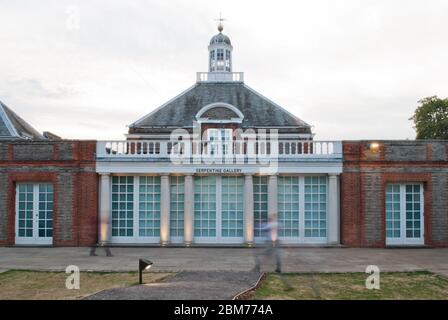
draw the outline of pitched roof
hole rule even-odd
[[[4,104],[0,100],[0,139],[22,139],[43,140],[45,139],[41,134],[30,125]]]
[[[295,127],[310,130],[310,125],[295,116],[241,82],[233,83],[223,83],[197,83],[193,86],[144,117],[130,125],[131,128],[189,127],[191,127],[199,110],[205,106],[217,102],[221,102],[233,105],[243,113],[244,117],[242,127]]]

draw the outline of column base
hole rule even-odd
[[[185,247],[191,247],[193,243],[191,242],[184,242]]]
[[[251,248],[255,246],[255,243],[252,241],[247,241],[246,243],[245,241],[245,246],[249,248]]]
[[[161,241],[160,244],[162,247],[165,247],[169,245],[171,243],[168,241]]]

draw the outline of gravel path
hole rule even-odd
[[[213,271],[211,272],[181,272],[160,282],[141,285],[124,288],[119,288],[102,291],[86,298],[88,300],[168,300],[172,299],[179,300],[224,300],[231,299],[240,292],[255,285],[261,274],[256,272],[225,272]]]

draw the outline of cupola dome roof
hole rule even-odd
[[[231,42],[229,37],[221,33],[218,34],[212,37],[210,41],[210,45],[216,44],[220,44],[224,43],[230,45],[231,45]]]

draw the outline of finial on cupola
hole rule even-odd
[[[221,33],[223,30],[223,21],[225,21],[224,17],[223,19],[221,14],[221,12],[218,19],[216,19],[214,20],[219,22],[218,25],[218,31]]]

